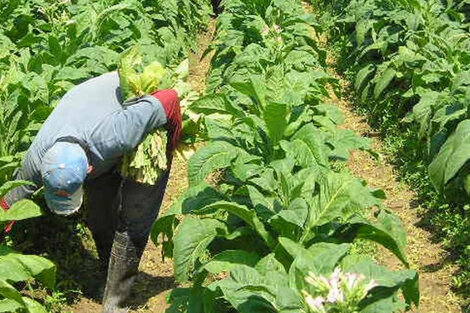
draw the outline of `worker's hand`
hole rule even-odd
[[[5,211],[9,209],[10,207],[6,201],[5,198],[1,198],[0,203],[0,207]],[[14,224],[14,221],[12,221],[4,228],[3,232],[5,233],[9,233],[11,230]]]
[[[182,126],[182,119],[180,105],[179,101],[178,94],[175,90],[161,90],[153,93],[152,96],[158,99],[161,103],[165,111],[167,119],[167,124],[169,132],[170,147],[172,151],[176,149],[178,144],[179,139],[181,134]]]

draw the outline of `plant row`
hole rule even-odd
[[[461,254],[459,262],[464,271],[455,281],[457,286],[469,285],[468,228],[470,221],[465,211],[469,202],[470,186],[469,166],[470,162],[470,105],[470,56],[469,7],[467,1],[409,0],[393,1],[383,0],[356,0],[351,1],[311,1],[326,9],[319,9],[319,13],[324,14],[324,20],[330,27],[331,40],[340,48],[339,65],[349,72],[361,106],[367,110],[373,123],[386,132],[397,132],[405,135],[407,144],[398,154],[413,154],[414,161],[404,165],[419,173],[421,167],[427,168],[427,177],[439,195],[438,197],[427,191],[422,191],[426,199],[440,198],[431,202],[430,206],[441,206],[431,220],[438,230],[446,235],[446,241]],[[426,184],[413,173],[412,181],[427,190]]]
[[[365,183],[348,172],[345,165],[352,149],[369,149],[369,141],[339,127],[344,118],[337,108],[325,102],[331,89],[338,89],[337,82],[325,72],[325,53],[313,38],[316,23],[313,16],[304,12],[300,0],[225,0],[223,13],[217,18],[217,31],[212,47],[214,54],[207,83],[207,95],[192,104],[190,109],[202,115],[208,142],[189,160],[190,187],[166,213],[157,220],[152,231],[153,242],[162,245],[164,256],[173,258],[175,277],[182,287],[174,289],[169,297],[170,307],[166,312],[284,312],[395,312],[406,309],[419,302],[418,274],[410,269],[393,271],[376,263],[371,257],[353,252],[353,247],[359,239],[370,240],[384,246],[407,267],[408,263],[405,255],[406,236],[401,221],[383,206],[384,191],[368,188]]]
[[[397,117],[403,118],[404,127],[410,127],[409,123],[415,123],[419,138],[426,142],[426,154],[429,164],[429,177],[437,190],[448,195],[451,200],[467,203],[470,190],[468,164],[470,157],[467,146],[470,128],[468,104],[470,99],[468,91],[470,63],[470,35],[465,19],[465,14],[457,10],[464,8],[465,0],[447,5],[439,1],[407,0],[395,1],[359,0],[338,3],[334,4],[335,11],[342,15],[336,21],[337,33],[344,38],[344,47],[350,54],[343,60],[355,74],[354,86],[360,96],[361,101],[380,122],[386,122],[386,118]]]
[[[116,69],[122,52],[136,45],[140,47],[145,62],[158,61],[166,67],[174,68],[189,56],[189,49],[195,49],[195,35],[206,25],[211,11],[209,1],[202,0],[140,1],[129,0],[123,1],[106,0],[94,1],[85,0],[71,1],[23,0],[3,2],[0,6],[0,181],[0,197],[9,190],[27,182],[8,182],[41,125],[64,94],[75,85],[88,79]],[[32,291],[28,295],[34,297],[36,284],[33,279],[50,289],[54,289],[56,272],[54,264],[46,259],[33,255],[23,255],[11,249],[12,244],[0,244],[0,312],[46,312],[46,308],[31,298],[25,296],[24,290]],[[16,221],[43,215],[41,209],[30,200],[17,202],[7,213],[0,210],[0,231],[12,220]],[[27,241],[31,239],[32,230],[29,234],[15,234]],[[82,267],[81,260],[75,260],[75,267]],[[78,248],[71,246],[63,249],[72,250]],[[68,285],[61,282],[62,288]]]

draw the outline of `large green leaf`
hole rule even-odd
[[[206,146],[198,150],[191,158],[188,165],[188,172],[190,184],[192,186],[196,185],[203,181],[209,174],[218,169],[229,167],[231,163],[237,156],[238,148],[228,143],[220,141],[210,143]]]
[[[298,131],[292,138],[294,140],[299,140],[305,143],[308,147],[310,151],[311,156],[308,157],[309,159],[314,158],[319,165],[328,166],[327,148],[323,141],[324,134],[312,124],[307,124]]]
[[[214,219],[202,219],[194,217],[187,217],[178,228],[174,238],[174,267],[175,277],[178,282],[185,282],[189,279],[191,270],[192,271],[197,260],[204,255],[207,247],[217,235],[224,235],[227,231],[227,226],[223,223]]]
[[[361,308],[360,313],[366,313],[389,312],[404,312],[406,309],[406,304],[401,300],[397,296],[397,295],[389,293],[385,295],[380,295],[380,299],[376,301],[370,301]]]
[[[317,160],[312,150],[312,146],[308,144],[302,140],[296,139],[292,141],[281,141],[281,145],[282,149],[286,152],[287,156],[295,160],[298,165],[304,168],[307,167],[318,166]]]
[[[14,283],[27,280],[28,279],[34,277],[44,283],[49,288],[54,288],[55,282],[55,265],[50,261],[41,257],[33,255],[24,255],[16,252],[5,246],[0,246],[0,279]]]
[[[243,94],[249,97],[256,103],[261,107],[259,111],[266,106],[266,85],[261,76],[257,75],[251,75],[248,81],[243,82],[239,81],[234,81],[229,84]]]
[[[0,197],[2,197],[4,196],[11,190],[18,187],[28,185],[34,185],[34,184],[28,181],[16,180],[12,181],[9,181],[3,184],[0,188]]]
[[[0,278],[0,295],[4,297],[5,299],[9,299],[19,304],[23,307],[25,306],[25,303],[22,296],[21,295],[14,287],[4,280]]]
[[[294,259],[289,270],[289,278],[291,288],[296,288],[299,290],[308,289],[308,285],[305,280],[305,277],[311,272],[317,275],[329,276],[333,272],[334,268],[338,266],[338,262],[342,259],[350,248],[350,244],[341,244],[341,245],[326,243],[320,243],[314,245],[308,249],[305,248],[295,242],[285,238],[281,238],[280,243]]]
[[[17,221],[41,216],[43,214],[41,208],[36,204],[33,201],[25,199],[26,200],[21,200],[13,204],[10,209],[6,211],[0,210],[0,222]]]
[[[346,254],[350,247],[349,244],[318,243],[313,245],[307,249],[300,244],[289,239],[281,237],[279,238],[279,242],[286,251],[293,257],[294,261],[291,268],[294,267],[304,275],[302,279],[303,280],[309,271],[313,272],[319,275],[326,275],[332,272],[340,259]]]
[[[3,299],[1,300],[0,301],[0,311],[1,313],[6,312],[17,312],[17,310],[23,307],[21,304],[14,300],[10,299]]]
[[[270,138],[273,145],[276,145],[283,137],[284,132],[287,126],[288,112],[288,107],[286,104],[276,103],[267,104],[263,113],[263,118],[269,133]]]
[[[235,116],[243,117],[244,115],[242,109],[237,106],[233,103],[228,98],[223,92],[218,94],[213,94],[205,96],[200,98],[190,105],[191,110],[197,113],[201,113],[205,115],[215,114],[216,113],[223,114],[227,114]]]
[[[268,247],[272,248],[276,245],[276,241],[270,233],[266,229],[263,223],[256,214],[256,212],[243,205],[238,204],[233,202],[224,201],[220,201],[209,205],[203,209],[208,211],[219,210],[223,210],[228,212],[237,216],[243,220],[258,233],[263,240],[264,240]]]
[[[393,68],[388,68],[380,77],[376,77],[376,83],[374,91],[374,98],[377,99],[380,97],[383,92],[390,84],[395,77],[397,73],[396,70],[392,69]]]
[[[311,204],[311,210],[308,223],[309,229],[329,223],[337,219],[345,221],[355,214],[361,212],[361,210],[379,204],[379,200],[375,197],[369,188],[363,185],[361,181],[350,174],[345,172],[341,173],[330,172],[319,179],[319,183],[320,189],[314,198]]]
[[[371,140],[368,138],[358,136],[354,131],[350,130],[337,130],[332,133],[332,136],[327,140],[334,148],[330,154],[330,158],[334,160],[342,160],[347,161],[349,158],[350,151],[360,149],[365,150],[370,149],[371,144]]]
[[[227,120],[215,117],[215,118],[210,116],[204,119],[204,123],[206,127],[208,136],[212,140],[226,140],[231,142],[235,140],[235,135],[232,129],[233,126],[231,120]]]
[[[153,224],[151,234],[151,238],[155,245],[159,246],[159,236],[163,235],[163,241],[164,255],[171,257],[173,252],[173,240],[174,231],[178,223],[177,215],[192,213],[202,209],[209,204],[222,200],[222,196],[206,182],[203,182],[195,186],[191,187],[184,191],[172,205],[169,210],[165,211]]]
[[[34,300],[29,298],[23,297],[23,299],[29,312],[30,313],[48,313],[48,312],[45,307],[44,308],[41,304]]]
[[[441,93],[433,91],[428,91],[422,95],[420,101],[413,108],[413,116],[414,120],[420,124],[420,129],[419,134],[421,138],[425,138],[428,133],[428,129],[430,125],[429,125],[433,109],[433,107],[436,103]]]
[[[220,253],[213,258],[201,267],[201,268],[213,274],[218,274],[222,272],[230,272],[236,265],[242,264],[253,267],[258,262],[260,258],[257,254],[240,250],[228,250]]]
[[[384,210],[381,210],[377,216],[377,222],[371,222],[360,216],[353,217],[349,222],[353,225],[353,228],[349,231],[354,233],[353,235],[354,239],[362,238],[363,239],[367,239],[379,243],[392,252],[407,266],[408,266],[405,249],[407,243],[406,234],[403,224],[397,216]]]
[[[357,73],[356,78],[355,84],[354,86],[356,91],[360,91],[363,87],[366,80],[374,70],[374,68],[372,65],[368,65],[363,68]]]
[[[432,182],[436,189],[440,191],[443,191],[447,183],[456,176],[459,171],[470,159],[470,120],[463,120],[458,126],[455,131],[447,140],[429,167],[429,174]]]
[[[275,253],[270,253],[259,261],[256,265],[255,267],[257,271],[261,274],[265,276],[270,272],[274,271],[286,274],[286,271],[283,265],[276,258]]]
[[[373,260],[369,257],[361,255],[351,255],[346,257],[342,261],[342,268],[344,272],[355,273],[361,274],[365,276],[366,281],[374,280],[379,288],[380,287],[391,288],[390,293],[393,294],[396,288],[400,288],[403,290],[405,298],[408,304],[414,303],[415,305],[419,305],[419,299],[420,297],[418,281],[418,273],[413,270],[408,270],[392,271],[382,266],[375,264]]]
[[[292,201],[287,209],[284,209],[280,211],[268,221],[272,226],[281,235],[287,237],[291,239],[297,239],[298,234],[305,228],[309,212],[309,208],[306,200],[301,198],[297,198]],[[294,228],[298,228],[297,232]]]
[[[217,285],[222,291],[226,300],[240,313],[276,313],[275,304],[275,300],[277,292],[277,288],[266,284],[262,276],[253,268],[244,265],[240,265],[232,270],[230,278],[219,282]]]

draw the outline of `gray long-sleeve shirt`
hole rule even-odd
[[[117,72],[111,72],[89,80],[73,88],[64,96],[43,125],[33,142],[26,155],[21,168],[18,173],[16,179],[32,181],[37,186],[25,186],[14,189],[7,195],[6,200],[9,205],[21,199],[28,197],[42,186],[41,170],[42,158],[51,146],[59,139],[65,137],[73,137],[84,143],[89,151],[89,157],[94,170],[86,179],[92,179],[108,171],[119,162],[120,158],[127,152],[135,148],[150,131],[167,123],[165,112],[160,102],[152,96],[145,96],[123,107],[121,102],[119,77]]]

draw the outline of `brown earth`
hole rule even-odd
[[[129,301],[130,313],[145,312],[160,313],[167,309],[166,298],[171,289],[176,286],[173,277],[173,265],[171,259],[162,260],[161,247],[156,247],[150,239],[140,263],[138,276]],[[199,49],[196,53],[191,53],[190,58],[190,72],[189,81],[195,90],[202,94],[204,93],[206,77],[210,66],[210,54],[202,60],[203,53],[211,42],[215,29],[215,22],[211,21],[208,30],[200,35],[198,39]],[[165,212],[184,190],[188,188],[187,169],[187,162],[175,157],[171,171],[170,177],[163,202],[161,212]],[[101,312],[101,305],[98,300],[83,296],[78,299],[76,303],[68,307],[63,309],[63,313],[96,313]]]

